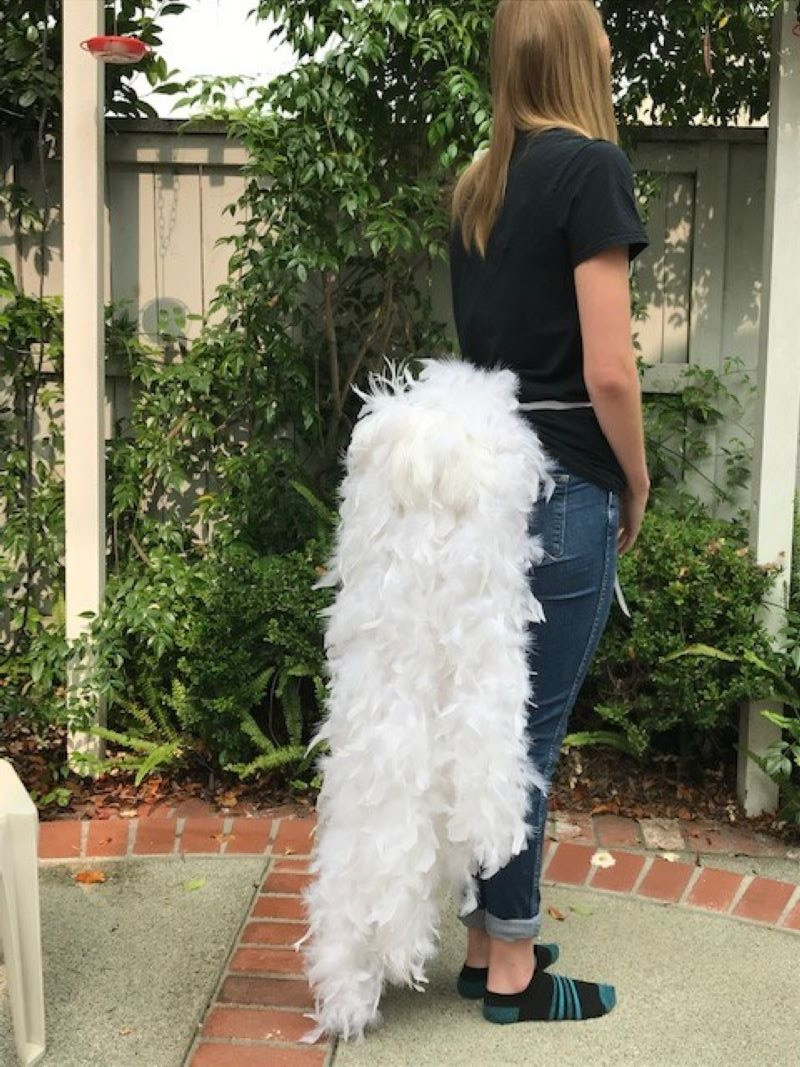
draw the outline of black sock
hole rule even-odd
[[[496,993],[487,989],[484,998],[483,1013],[485,1018],[496,1023],[506,1023],[537,1020],[542,1021],[577,1020],[599,1017],[611,1011],[616,1002],[614,986],[571,979],[562,975],[553,975],[536,969],[527,988],[517,993],[511,994]]]
[[[484,996],[489,967],[472,967],[465,964],[462,968],[457,981],[457,986],[459,994],[468,999],[478,999]],[[535,944],[533,949],[537,969],[545,969],[550,966],[558,959],[559,953],[558,945],[554,943]]]

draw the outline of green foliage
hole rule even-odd
[[[4,640],[0,660],[0,716],[26,713],[40,722],[64,722],[63,698],[68,647],[65,637],[63,550],[64,545],[63,426],[63,320],[61,298],[36,299],[18,289],[7,261],[0,259],[0,376],[6,388],[0,406],[0,510],[4,516],[0,544],[0,588],[5,611],[2,627]],[[106,317],[106,345],[109,359],[121,358],[141,348],[129,323],[109,306]]]
[[[733,525],[697,515],[690,518],[650,511],[632,550],[619,558],[619,576],[632,615],[631,621],[615,610],[603,637],[591,669],[589,688],[594,709],[606,728],[613,727],[636,755],[644,756],[667,732],[678,733],[682,755],[697,751],[709,734],[730,723],[741,700],[768,695],[774,687],[757,660],[776,666],[777,660],[758,618],[759,607],[772,582],[773,570],[757,566]],[[713,653],[702,655],[702,645]]]
[[[197,711],[191,727],[219,757],[221,765],[238,763],[241,773],[253,773],[241,766],[252,754],[252,744],[271,757],[288,745],[295,759],[313,721],[310,713],[324,699],[322,629],[319,613],[330,601],[330,591],[313,589],[325,553],[311,541],[304,550],[262,557],[246,545],[231,545],[213,567],[204,608],[194,621],[179,665],[195,698]],[[280,717],[274,715],[276,701],[280,709]]]
[[[742,422],[742,414],[755,389],[741,360],[728,358],[724,361],[722,373],[690,364],[684,369],[680,388],[676,392],[646,394],[644,401],[646,447],[654,504],[684,514],[693,512],[699,505],[697,494],[689,489],[689,484],[702,487],[712,503],[735,504],[738,491],[749,483],[752,434]],[[721,483],[704,472],[702,464],[713,454],[713,432],[723,426],[739,431],[742,437],[733,437],[720,450],[724,475]]]
[[[762,756],[748,749],[748,755],[757,763],[764,773],[778,785],[783,797],[783,803],[777,817],[790,819],[800,825],[800,763],[800,713],[796,704],[794,714],[790,716],[765,709],[761,713],[789,736],[782,736],[768,747],[766,753]]]
[[[7,512],[0,566],[11,622],[0,672],[5,710],[88,726],[97,693],[109,700],[110,731],[140,775],[189,758],[214,759],[243,776],[283,768],[304,789],[310,760],[303,747],[324,694],[320,609],[329,593],[311,589],[334,522],[333,491],[357,405],[352,389],[387,356],[403,362],[453,347],[431,304],[430,286],[419,283],[446,254],[449,191],[455,176],[489,135],[488,37],[494,5],[481,0],[444,5],[431,0],[256,1],[255,33],[269,17],[301,58],[297,69],[255,87],[233,77],[177,83],[158,56],[147,61],[148,78],[166,93],[182,93],[241,140],[248,153],[239,225],[230,240],[230,276],[213,301],[214,320],[190,343],[179,321],[153,346],[139,343],[134,325],[117,311],[108,318],[108,354],[127,363],[133,387],[130,417],[119,422],[107,447],[108,578],[102,610],[68,653],[63,625],[63,488],[58,470],[64,447],[58,424],[63,360],[60,303],[18,293],[6,264],[0,272],[0,376],[11,381],[14,404],[0,413],[0,504]],[[766,102],[766,22],[771,5],[676,0],[666,21],[655,5],[603,2],[616,57],[619,118],[629,122],[647,92],[670,120],[730,117],[742,101],[760,115]],[[52,158],[60,127],[60,0],[7,0],[0,15],[0,106],[7,130],[43,163]],[[690,603],[674,614],[679,592],[670,585],[658,602],[655,564],[643,555],[641,615],[647,618],[653,597],[680,627],[658,626],[671,639],[638,652],[649,682],[623,674],[605,679],[601,704],[635,750],[657,717],[662,682],[674,717],[697,661],[687,657],[665,664],[658,658],[692,641],[716,642],[707,609],[689,634]],[[107,29],[137,33],[157,46],[160,16],[179,12],[184,3],[119,0],[107,4]],[[4,186],[0,204],[21,230],[39,238],[42,263],[51,209],[21,188]],[[129,68],[107,67],[107,110],[127,116],[151,113],[129,88]],[[745,679],[719,660],[704,691],[713,714],[721,715]],[[695,381],[676,420],[708,413],[719,400],[708,382]],[[84,706],[63,707],[67,664],[88,664]],[[707,22],[712,44],[726,58],[709,78],[702,64]],[[725,650],[734,652],[746,622],[737,606]],[[44,407],[46,437],[33,448],[34,412]],[[693,446],[663,476],[676,481],[694,453]],[[761,585],[744,602],[754,612]],[[700,584],[714,607],[710,577]],[[704,533],[691,551],[701,558]]]
[[[186,689],[178,679],[173,679],[170,693],[163,698],[156,692],[151,684],[145,686],[150,702],[149,706],[118,697],[118,703],[129,712],[135,724],[135,732],[122,732],[93,724],[89,726],[88,732],[123,747],[121,754],[104,758],[95,757],[91,752],[75,752],[73,762],[85,772],[104,773],[114,769],[135,772],[134,784],[138,786],[149,775],[158,770],[172,770],[184,763],[184,752],[191,742],[185,731],[191,716],[191,705]]]
[[[14,134],[17,145],[25,154],[31,154],[38,139],[44,139],[51,149],[60,135],[62,67],[62,0],[4,0],[0,14],[0,113],[5,131]],[[160,18],[181,13],[187,6],[187,0],[176,0],[165,5],[154,0],[106,0],[105,11],[106,33],[134,34],[156,49],[161,42]],[[152,85],[170,75],[164,60],[156,51],[134,67],[109,64],[105,68],[107,114],[128,117],[156,117],[151,105],[140,99],[129,82],[134,71],[144,72]]]
[[[4,388],[0,411],[0,511],[3,515],[3,535],[0,550],[0,582],[5,610],[0,622],[3,639],[0,655],[0,715],[27,713],[39,721],[62,721],[67,649],[64,631],[63,549],[64,527],[62,474],[63,335],[61,298],[45,298],[43,288],[48,259],[47,234],[55,209],[46,181],[48,163],[56,154],[61,132],[61,0],[5,0],[0,13],[0,116],[15,160],[36,158],[43,187],[36,194],[16,183],[0,181],[0,210],[20,236],[33,240],[41,282],[36,297],[17,288],[9,263],[0,259],[0,375]],[[183,10],[184,0],[156,8],[152,0],[110,0],[106,7],[107,32],[136,33],[152,46],[160,43],[159,17]],[[130,83],[131,67],[106,67],[106,105],[109,113],[128,117],[154,115],[152,107],[139,100]],[[110,359],[138,343],[135,337],[108,313],[106,344]],[[168,75],[163,58],[153,55],[136,68],[145,71],[152,83]]]
[[[653,120],[662,125],[693,126],[697,117],[722,123],[735,121],[742,106],[754,121],[768,112],[770,36],[770,20],[782,0],[668,0],[598,0],[612,45],[619,107],[630,121],[634,121],[642,104],[651,99]]]

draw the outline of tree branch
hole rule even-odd
[[[338,343],[335,327],[333,305],[333,275],[325,271],[323,278],[324,299],[323,304],[325,334],[328,346],[331,384],[333,407],[337,417],[337,422],[342,406],[342,394],[340,390]]]

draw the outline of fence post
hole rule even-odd
[[[65,0],[63,7],[63,200],[64,222],[64,359],[66,638],[70,642],[90,625],[80,613],[99,610],[105,583],[105,536],[104,406],[105,402],[103,213],[104,199],[104,67],[80,46],[82,40],[104,33],[104,0]],[[67,707],[87,697],[94,701],[95,721],[105,724],[105,704],[85,691],[84,676],[89,665],[86,661],[73,668],[67,681]],[[68,759],[79,750],[103,756],[104,744],[84,731],[68,738]]]
[[[775,637],[783,624],[791,570],[793,521],[800,419],[800,362],[797,337],[797,254],[800,247],[800,199],[796,182],[800,169],[800,38],[793,33],[797,20],[797,3],[783,2],[775,16],[773,29],[764,231],[763,279],[759,334],[759,413],[754,461],[750,540],[759,563],[778,562],[783,568],[774,585],[763,618],[768,629]],[[748,748],[761,755],[770,743],[780,737],[780,730],[760,714],[766,702],[752,702],[743,706],[740,717],[737,793],[748,816],[775,810],[778,799],[778,788],[748,756]]]

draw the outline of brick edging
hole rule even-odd
[[[668,851],[660,854],[614,848],[600,849],[594,846],[567,842],[551,842],[543,866],[542,884],[592,889],[715,913],[795,932],[800,932],[800,884],[681,861]],[[591,861],[606,858],[597,853],[607,853],[614,861],[613,865],[605,866]]]
[[[209,804],[190,800],[175,808],[166,807],[144,817],[91,819],[73,818],[40,821],[40,859],[120,858],[126,856],[196,853],[209,854],[267,854],[271,822],[297,818],[295,814],[234,816],[217,814]],[[790,847],[764,833],[709,821],[653,818],[639,820],[608,814],[590,814],[552,811],[548,823],[548,838],[577,844],[663,852],[689,852],[800,860],[800,847]],[[300,818],[315,818],[314,814]]]
[[[302,1014],[313,1007],[313,996],[303,973],[303,956],[291,946],[308,930],[301,892],[310,879],[309,862],[316,816],[242,817],[203,814],[104,820],[59,820],[39,823],[39,852],[41,861],[91,861],[167,855],[264,855],[265,875],[231,951],[207,1011],[185,1061],[185,1067],[330,1067],[334,1046],[332,1040],[303,1045],[298,1039],[314,1024]],[[800,934],[800,885],[682,861],[671,852],[687,851],[686,838],[667,837],[676,830],[665,820],[627,820],[612,816],[552,815],[542,884],[583,888],[703,911]],[[775,855],[778,844],[756,839],[752,855]],[[659,832],[676,848],[648,849]],[[598,865],[597,860],[608,862],[602,851],[611,855],[613,865]]]

